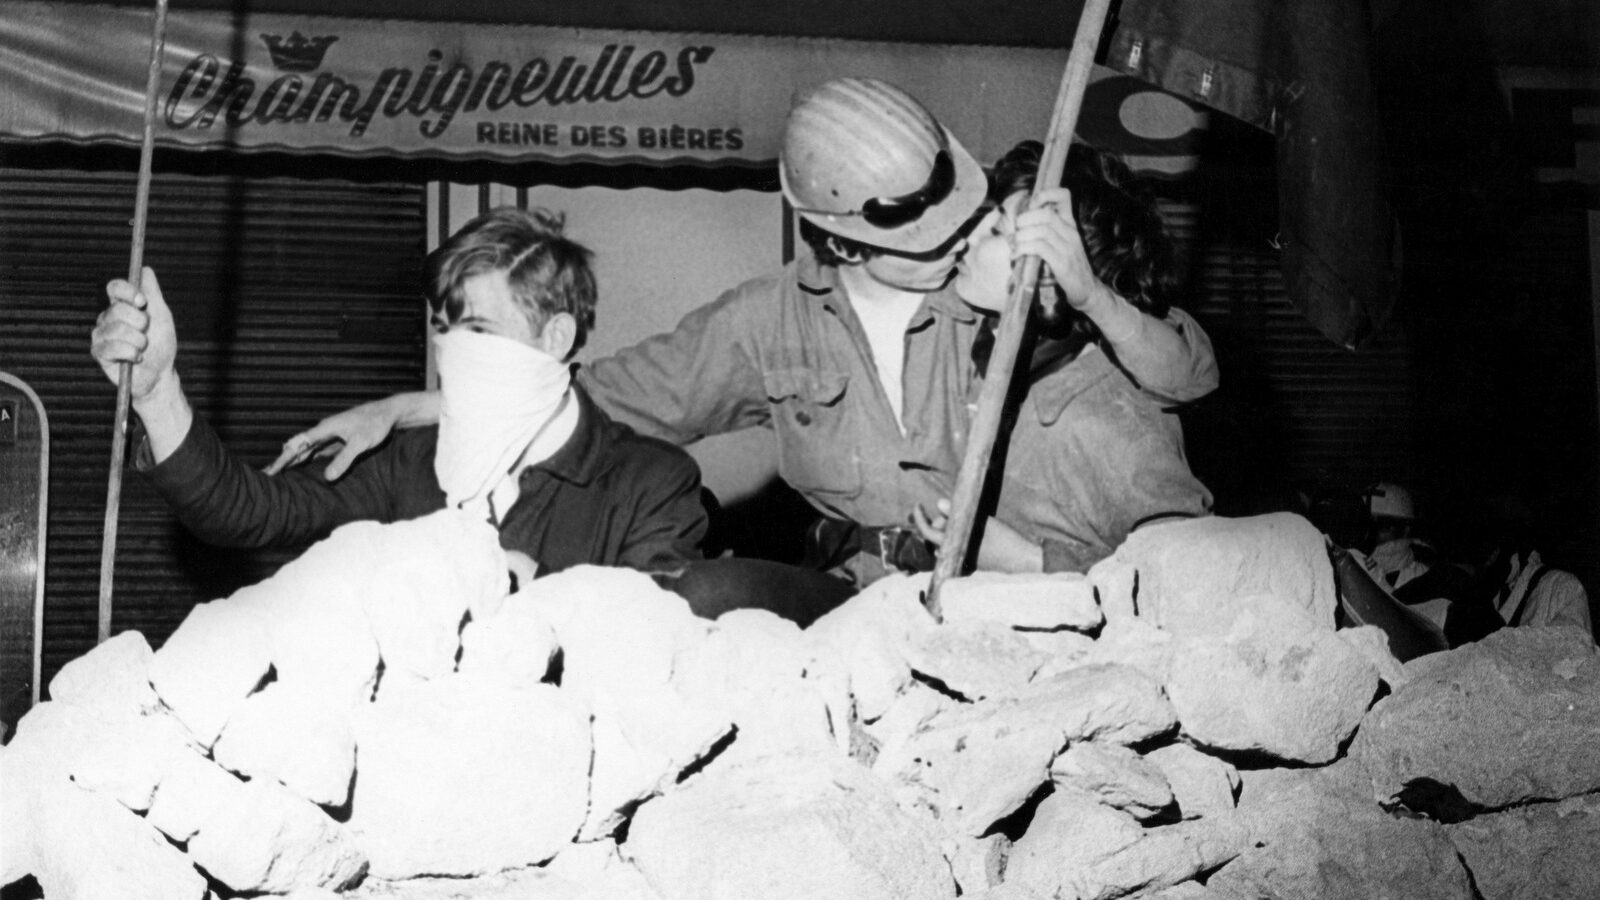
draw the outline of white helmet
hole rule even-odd
[[[987,195],[987,178],[977,161],[919,102],[895,86],[870,78],[839,78],[816,87],[796,102],[786,121],[779,171],[783,192],[798,214],[825,230],[872,246],[913,253],[933,251],[949,241],[980,207]]]
[[[1402,486],[1389,482],[1380,482],[1368,489],[1370,515],[1375,519],[1386,519],[1412,521],[1416,519],[1415,506],[1410,492]]]

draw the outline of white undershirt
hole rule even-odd
[[[867,301],[852,298],[852,306],[865,332],[879,379],[894,415],[899,430],[904,434],[903,409],[903,377],[907,327],[924,299],[922,294],[904,294],[893,298]]]

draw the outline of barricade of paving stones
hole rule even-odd
[[[1335,584],[1321,535],[1295,515],[1203,519],[1145,528],[1087,575],[979,575],[947,583],[940,623],[922,608],[926,579],[899,575],[876,584],[805,630],[762,611],[735,611],[705,622],[639,572],[586,566],[540,579],[507,597],[504,557],[489,527],[448,511],[405,524],[345,526],[264,583],[196,608],[159,651],[128,631],[63,668],[0,754],[0,881],[33,876],[49,898],[202,899],[219,894],[275,894],[298,898],[934,898],[1536,897],[1600,895],[1600,801],[1600,661],[1589,635],[1563,629],[1508,629],[1470,646],[1400,664],[1376,629],[1334,629]]]

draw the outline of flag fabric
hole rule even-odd
[[[1372,74],[1372,30],[1365,2],[1355,0],[1125,0],[1106,50],[1106,64],[1272,133],[1276,137],[1281,260],[1290,299],[1322,334],[1344,347],[1358,349],[1370,340],[1390,318],[1399,287],[1400,239],[1390,201]]]

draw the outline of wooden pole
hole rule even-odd
[[[943,619],[939,595],[946,579],[960,574],[967,558],[980,495],[1000,422],[1001,414],[1028,319],[1026,312],[1038,286],[1040,263],[1038,257],[1026,256],[1015,263],[1012,279],[1012,291],[1000,321],[951,504],[951,512],[925,603],[935,620]],[[1110,0],[1086,0],[1063,76],[1034,189],[1034,196],[1060,183]]]
[[[131,402],[132,364],[124,361],[119,367],[119,373],[101,559],[97,621],[97,642],[103,642],[109,638],[111,630],[113,577],[122,480],[125,457],[127,424]],[[156,4],[146,85],[142,137],[128,280],[136,286],[141,284],[144,244],[152,167],[154,128],[163,52],[168,0],[156,0]]]

